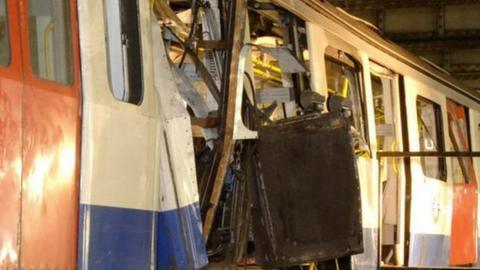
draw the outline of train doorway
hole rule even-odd
[[[403,265],[404,214],[402,204],[404,198],[403,193],[404,178],[403,160],[400,158],[379,158],[379,224],[378,255],[382,265]],[[371,73],[372,92],[375,115],[376,141],[377,151],[402,151],[403,145],[402,146],[401,126],[398,91],[398,76],[391,71],[375,63],[370,63]]]
[[[452,217],[450,247],[450,265],[464,265],[476,263],[477,257],[476,242],[477,202],[477,181],[473,165],[473,160],[469,157],[460,157],[452,160],[453,164],[452,174],[453,188]],[[448,126],[450,140],[453,146],[454,151],[461,152],[469,152],[471,148],[469,129],[469,125],[468,108],[447,98],[447,104]]]

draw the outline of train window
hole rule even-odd
[[[359,80],[360,66],[350,57],[342,52],[338,51],[335,57],[331,56],[336,54],[327,49],[327,56],[325,61],[327,78],[327,84],[329,96],[340,96],[346,99],[345,106],[346,104],[351,112],[350,118],[353,126],[365,139],[365,131],[363,115],[361,92]]]
[[[139,14],[138,2],[131,0],[104,0],[106,24],[106,34],[109,72],[109,76],[112,93],[116,99],[133,104],[138,104],[142,101],[143,95],[141,55],[140,38],[139,33],[140,31],[138,13]]]
[[[9,42],[8,21],[6,4],[6,0],[0,0],[0,66],[8,66],[10,62],[10,47]]]
[[[34,73],[41,78],[64,84],[71,84],[73,80],[73,51],[70,10],[69,0],[30,0],[28,5],[29,7],[29,32],[30,54],[32,68]]]
[[[444,152],[444,146],[442,118],[441,106],[433,102],[422,97],[418,97],[416,102],[417,112],[417,118],[419,135],[420,151],[431,152]],[[446,164],[444,158],[434,157],[421,157],[421,165],[425,176],[436,179],[446,180]]]
[[[470,151],[471,147],[469,127],[469,119],[468,108],[452,100],[447,99],[447,109],[449,132],[450,139],[455,151],[462,152],[466,152]],[[473,168],[471,167],[472,161],[470,157],[460,157],[452,160],[453,164],[452,172],[453,176],[452,182],[456,183],[468,183],[473,177]]]
[[[375,117],[377,139],[377,150],[382,151],[390,151],[395,145],[396,141],[394,113],[393,96],[392,86],[393,82],[391,78],[382,77],[372,74],[371,77],[373,97],[374,101]]]

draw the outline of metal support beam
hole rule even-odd
[[[238,80],[243,78],[237,78],[237,71],[240,53],[243,43],[245,32],[246,16],[247,12],[246,0],[237,0],[231,5],[235,5],[233,13],[228,15],[235,17],[229,19],[234,19],[230,28],[231,34],[227,43],[227,47],[231,49],[230,55],[227,60],[229,67],[225,70],[224,77],[224,83],[222,88],[223,94],[222,102],[220,103],[223,122],[220,130],[221,138],[218,144],[216,155],[218,161],[209,202],[209,207],[206,214],[204,222],[203,232],[205,240],[207,243],[214,221],[217,208],[224,185],[224,181],[233,150],[234,144],[233,136],[234,126],[235,104],[236,93]]]

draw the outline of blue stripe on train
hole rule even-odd
[[[410,246],[409,261],[408,266],[413,267],[449,267],[450,249],[450,238],[448,235],[432,234],[415,234],[413,232],[410,236]]]
[[[110,270],[147,270],[156,262],[157,269],[199,269],[208,263],[199,221],[199,207],[195,204],[179,209],[160,213],[151,211],[111,207],[90,205],[80,205],[79,246],[78,269]],[[156,251],[152,249],[152,238],[156,236]],[[151,258],[156,253],[157,258]]]
[[[202,233],[200,211],[197,203],[179,209],[158,213],[158,231],[157,269],[176,269],[180,270],[187,269],[198,269],[203,267],[209,262],[206,254],[204,241]],[[183,227],[183,232],[179,230]],[[186,247],[185,243],[190,243]]]
[[[153,211],[146,211],[130,209],[88,205],[81,205],[80,210],[80,227],[79,233],[80,237],[79,246],[79,269],[96,269],[100,270],[129,269],[135,270],[146,269],[150,269],[151,260],[152,232],[152,227],[154,215]],[[88,239],[83,238],[88,235]]]

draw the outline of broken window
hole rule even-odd
[[[189,107],[192,125],[217,131],[219,136],[208,137],[206,132],[198,132],[195,144],[200,202],[205,231],[208,238],[207,247],[211,260],[223,260],[230,257],[230,262],[242,266],[256,258],[255,264],[296,265],[319,258],[330,258],[360,252],[362,247],[358,180],[355,173],[355,159],[351,142],[352,122],[363,115],[360,97],[359,66],[351,60],[340,61],[339,70],[345,65],[345,75],[349,76],[346,99],[356,100],[355,114],[350,114],[350,121],[339,114],[321,114],[325,98],[311,89],[310,83],[308,42],[305,21],[270,1],[212,1],[207,5],[197,5],[199,1],[170,1],[169,5],[162,1],[155,1],[172,67],[175,71],[179,91]],[[265,258],[265,254],[272,254],[264,248],[268,241],[276,242],[282,249],[287,248],[289,258]],[[281,220],[289,226],[284,227],[276,219],[269,219],[267,212],[259,212],[264,205],[269,207],[269,202],[287,218]],[[269,231],[287,236],[277,241],[266,234],[264,240],[259,236],[268,219],[276,226]],[[328,209],[297,216],[295,208],[286,207],[285,203],[303,210],[305,206],[319,205]],[[261,173],[271,186],[255,189]],[[315,196],[324,185],[326,194],[342,200],[341,206],[329,196]],[[264,197],[267,191],[276,199],[260,205],[257,200]],[[262,132],[269,128],[276,141],[262,138]],[[263,143],[273,150],[260,155],[259,144]],[[326,217],[332,221],[321,228],[315,225]],[[285,182],[283,189],[269,189],[280,180]],[[266,176],[268,164],[272,173],[281,173],[284,181],[275,175]],[[216,118],[217,125],[208,125],[208,119]],[[335,170],[339,163],[344,164],[342,172]],[[262,168],[257,168],[257,160],[262,162]],[[332,177],[338,179],[330,186]],[[323,200],[336,207],[317,201]],[[331,156],[333,147],[337,155]],[[328,243],[327,253],[323,243]],[[351,111],[351,105],[343,111]],[[311,220],[305,223],[305,215]],[[364,125],[360,118],[358,126]],[[300,169],[302,175],[294,174]],[[325,173],[330,168],[331,176]],[[200,102],[193,102],[193,96]],[[313,248],[312,242],[319,245]]]
[[[366,130],[363,114],[362,97],[359,78],[360,70],[360,65],[349,55],[335,49],[328,47],[326,53],[325,66],[326,64],[327,85],[329,94],[329,98],[334,97],[341,97],[341,102],[329,103],[329,111],[336,110],[333,106],[341,106],[342,110],[346,111],[353,126],[365,139]]]
[[[452,100],[447,99],[447,109],[448,115],[449,137],[455,151],[460,152],[470,152],[471,147],[469,128],[469,119],[468,108]],[[474,172],[472,167],[472,159],[469,157],[460,157],[452,159],[453,169],[452,167],[453,181],[455,183],[469,183],[474,176]]]
[[[418,97],[416,104],[420,151],[425,152],[443,152],[444,148],[442,118],[441,106],[433,102],[422,97]],[[446,168],[445,159],[440,157],[421,157],[421,165],[425,176],[436,179],[442,180],[446,180]]]
[[[272,9],[267,6],[258,5],[257,8],[253,7],[249,13],[251,49],[251,63],[247,64],[246,73],[253,74],[252,81],[256,106],[264,112],[270,121],[274,121],[291,117],[301,114],[300,94],[311,89],[308,76],[308,47],[305,28],[305,22],[288,12],[281,9]]]
[[[140,29],[138,15],[139,14],[138,3],[136,0],[104,0],[106,31],[107,50],[108,60],[109,75],[111,90],[115,98],[119,100],[134,104],[139,104],[142,100],[143,96],[142,73],[140,39]]]
[[[400,205],[399,200],[400,169],[401,159],[391,158],[384,158],[379,160],[379,175],[382,190],[381,235],[381,255],[382,263],[390,265],[397,265],[401,255],[396,247],[400,243],[399,218]],[[373,62],[370,62],[372,93],[375,117],[376,139],[377,151],[399,151],[401,139],[395,127],[395,123],[398,116],[396,101],[398,91],[394,91],[395,74],[391,71]]]
[[[382,68],[385,71],[390,73],[386,74],[382,74],[372,73],[371,75],[372,91],[375,115],[377,151],[394,151],[396,144],[395,120],[393,84],[393,74],[386,69]]]

